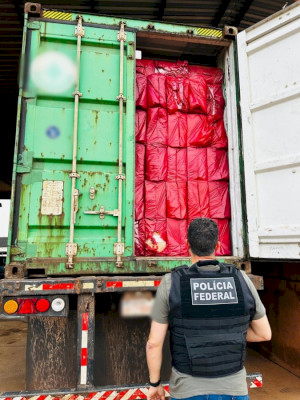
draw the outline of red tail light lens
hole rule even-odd
[[[18,314],[36,314],[37,312],[35,307],[34,300],[36,301],[36,299],[18,299],[19,307]]]
[[[46,299],[39,299],[36,303],[36,305],[35,306],[37,311],[42,313],[43,312],[47,312],[50,307],[50,302]]]

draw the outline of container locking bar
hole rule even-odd
[[[123,267],[122,256],[124,253],[124,249],[125,245],[122,241],[122,198],[123,180],[125,180],[125,176],[123,173],[123,106],[126,99],[123,93],[124,81],[124,42],[128,39],[125,30],[125,22],[121,20],[120,25],[120,29],[117,35],[118,40],[120,43],[120,93],[116,98],[119,102],[119,164],[118,162],[119,167],[118,174],[116,178],[118,181],[118,218],[117,237],[117,241],[114,245],[114,253],[116,256],[116,267]]]
[[[79,15],[75,29],[75,36],[77,36],[77,69],[76,82],[74,96],[74,117],[73,140],[72,173],[71,171],[70,177],[72,181],[71,198],[70,221],[70,228],[69,243],[66,244],[66,255],[68,259],[66,264],[66,268],[70,269],[74,268],[74,258],[77,254],[78,247],[76,243],[74,243],[74,227],[76,220],[76,215],[78,211],[78,200],[79,192],[76,188],[76,181],[80,176],[77,172],[77,154],[78,132],[78,120],[79,100],[82,95],[79,90],[80,63],[81,51],[81,40],[85,33],[85,29],[82,25],[83,20],[81,15]]]
[[[103,205],[102,207],[101,205],[100,210],[96,211],[84,211],[84,214],[93,215],[99,215],[100,219],[104,219],[105,215],[111,215],[117,217],[118,217],[119,213],[119,210],[117,209],[110,211],[106,211]]]

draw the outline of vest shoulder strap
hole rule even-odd
[[[187,275],[189,268],[189,266],[187,265],[184,265],[176,267],[171,270],[171,273],[177,273],[181,276]]]
[[[229,273],[238,274],[239,270],[234,264],[221,263],[219,264],[220,268],[220,273]]]

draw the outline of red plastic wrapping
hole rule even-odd
[[[135,169],[135,177],[137,182],[142,182],[144,181],[145,173],[145,145],[137,143],[136,146],[136,150]]]
[[[189,80],[179,76],[177,77],[167,76],[166,81],[167,103],[167,109],[170,114],[177,112],[175,111],[180,111],[184,113],[188,113],[188,104],[189,84]]]
[[[228,142],[227,135],[225,130],[224,123],[223,119],[215,121],[214,122],[214,117],[209,117],[210,124],[212,131],[212,139],[211,146],[217,148],[222,148],[227,149],[228,147]]]
[[[227,182],[219,181],[218,181],[208,183],[209,187],[209,206],[210,214],[211,218],[223,219],[224,218],[230,218],[231,213],[230,208],[229,190]]]
[[[143,59],[141,60],[136,60],[136,72],[143,75],[147,76],[155,73],[155,64],[154,60],[151,60]]]
[[[205,148],[188,148],[187,151],[187,162],[188,180],[201,180],[206,181],[208,180],[207,161],[207,149]]]
[[[139,107],[145,110],[147,109],[147,76],[140,74],[136,74],[136,107]]]
[[[205,217],[210,218],[209,205],[209,195],[208,182],[202,181],[188,181],[187,185],[188,189],[188,216],[189,222],[196,218],[200,218]]]
[[[208,85],[207,100],[207,112],[209,116],[213,116],[215,120],[218,120],[223,118],[225,103],[222,91],[222,85],[220,84],[214,84],[212,85]]]
[[[187,231],[188,227],[187,220],[179,220],[167,218],[167,234],[168,250],[168,254],[174,256],[188,256],[187,237]]]
[[[221,69],[213,67],[201,66],[189,65],[189,73],[191,78],[195,75],[199,74],[205,79],[208,84],[218,84],[222,83],[223,77],[223,72]]]
[[[194,113],[202,113],[206,114],[207,112],[207,85],[205,79],[200,75],[194,75],[189,81],[189,95],[188,99],[189,103],[189,112]]]
[[[162,108],[149,108],[147,112],[147,144],[156,144],[167,145],[168,139],[168,118],[167,111]]]
[[[208,177],[208,181],[229,180],[229,170],[227,154],[226,150],[218,149],[211,147],[207,149],[207,163]]]
[[[145,219],[145,256],[163,256],[168,254],[167,239],[167,228],[166,219],[162,220],[153,220]]]
[[[172,147],[186,147],[187,143],[187,115],[180,112],[175,113],[168,116],[168,145]]]
[[[148,106],[149,108],[156,107],[161,107],[166,108],[167,104],[166,93],[166,76],[161,74],[155,74],[148,76],[147,91]]]
[[[182,182],[177,181],[177,182],[166,182],[167,196],[167,217],[170,218],[183,219],[187,218],[187,193],[186,182]]]
[[[219,229],[219,233],[220,249],[216,252],[216,256],[222,256],[231,255],[231,246],[230,229],[229,220],[227,219],[214,219],[214,220],[217,224]]]
[[[135,220],[140,220],[144,218],[144,206],[145,202],[144,193],[144,183],[143,181],[141,182],[136,181],[135,188]]]
[[[159,145],[147,145],[146,148],[146,176],[145,174],[147,180],[156,181],[166,181],[167,177],[167,147]]]
[[[187,114],[188,137],[188,146],[195,146],[202,147],[209,146],[211,143],[213,130],[212,132],[212,124],[208,120],[207,116],[199,114]]]
[[[134,226],[135,230],[134,238],[135,240],[135,255],[138,256],[144,256],[145,254],[145,221],[143,218],[142,220],[136,221]]]
[[[182,149],[178,148],[174,148],[168,147],[167,156],[168,154],[168,160],[167,179],[170,181],[180,180],[185,181],[187,180],[187,149],[185,148]]]
[[[155,61],[155,72],[172,76],[181,76],[188,77],[189,72],[188,69],[188,62],[186,61],[168,62],[170,61]]]
[[[162,219],[166,218],[166,182],[155,182],[145,181],[145,218],[152,219]]]
[[[135,134],[136,142],[145,144],[146,142],[146,129],[147,125],[146,124],[147,116],[147,112],[143,110],[138,110],[140,109],[136,110],[135,123]]]

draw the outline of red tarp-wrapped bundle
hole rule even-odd
[[[136,60],[136,73],[138,73],[147,76],[151,75],[155,73],[155,64],[154,60],[150,60],[145,59],[141,60]]]
[[[188,180],[201,180],[206,181],[208,180],[207,161],[207,149],[205,148],[195,148],[191,147],[187,149],[187,160]]]
[[[219,219],[230,218],[231,213],[230,208],[229,190],[227,182],[219,181],[218,181],[208,183],[209,187],[209,203],[210,217]]]
[[[144,182],[145,176],[145,145],[137,143],[136,146],[136,150],[135,169],[135,177],[137,182]]]
[[[167,111],[162,108],[149,108],[147,112],[147,144],[156,144],[167,145],[168,139],[168,118]]]
[[[188,191],[188,216],[189,222],[196,218],[200,218],[204,217],[208,218],[210,217],[209,208],[209,197],[208,182],[202,181],[188,181],[187,185]]]
[[[146,142],[146,131],[147,123],[146,125],[147,116],[147,112],[143,110],[136,110],[135,123],[135,134],[136,142],[145,144]]]
[[[155,182],[145,181],[145,218],[150,219],[162,219],[166,218],[166,182]]]
[[[213,67],[201,66],[193,65],[189,65],[189,73],[191,78],[192,78],[196,75],[200,74],[206,81],[207,84],[221,84],[223,79],[223,72],[221,69]]]
[[[206,114],[207,112],[207,85],[205,79],[200,75],[194,75],[189,81],[189,98],[188,96],[189,104],[189,112],[192,113],[202,113]]]
[[[163,256],[168,254],[167,239],[167,228],[166,219],[160,220],[153,220],[145,219],[145,256]]]
[[[167,104],[166,93],[166,76],[161,74],[155,74],[148,76],[147,96],[148,106],[150,108],[157,107],[161,107],[166,108]]]
[[[168,145],[172,147],[180,147],[178,148],[186,147],[187,143],[187,115],[180,112],[175,113],[168,116]]]
[[[168,162],[167,177],[168,181],[173,181],[177,180],[186,181],[187,179],[187,149],[185,148],[176,148],[168,147],[168,152],[167,150],[168,158]]]
[[[180,111],[184,113],[188,113],[188,104],[189,84],[189,80],[179,76],[180,77],[167,76],[166,80],[167,102],[167,107],[169,114],[175,113],[176,111]]]
[[[147,109],[147,76],[140,74],[136,74],[136,107],[139,107],[145,110]]]
[[[155,61],[155,72],[158,73],[167,75],[172,76],[181,76],[188,77],[189,72],[188,69],[188,62],[186,61],[168,62],[170,61]]]
[[[229,180],[229,170],[227,154],[226,150],[218,149],[211,147],[207,149],[207,161],[208,181]]]
[[[205,147],[211,145],[212,135],[212,126],[209,122],[207,116],[199,114],[187,114],[188,137],[188,145],[191,146]]]
[[[225,130],[224,123],[223,119],[215,121],[213,116],[208,118],[212,131],[212,139],[211,146],[217,148],[222,149],[227,149],[228,147],[228,142],[227,135]]]
[[[212,85],[208,85],[207,104],[207,112],[210,117],[214,117],[214,120],[218,120],[223,119],[223,118],[225,103],[222,90],[222,85],[220,84],[216,84]]]
[[[188,229],[187,221],[183,219],[183,220],[172,219],[168,218],[167,221],[167,236],[168,250],[168,254],[174,256],[188,256],[188,249],[186,239],[187,241],[187,227]]]
[[[217,223],[219,230],[219,235],[220,249],[216,252],[216,256],[222,256],[231,255],[231,244],[230,231],[229,220],[227,219],[215,219],[213,220]]]
[[[144,206],[145,202],[144,193],[144,181],[140,182],[137,182],[136,180],[135,189],[135,220],[140,220],[144,218]]]
[[[159,145],[146,145],[146,179],[153,181],[166,181],[167,177],[167,147]]]
[[[167,218],[186,219],[187,217],[187,195],[186,182],[177,181],[177,182],[166,182],[167,196]]]
[[[144,256],[145,254],[145,221],[143,218],[142,220],[136,221],[134,226],[135,232],[134,236],[135,242],[135,255],[138,256]]]

